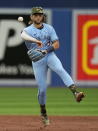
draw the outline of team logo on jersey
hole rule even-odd
[[[72,58],[76,61],[75,64],[76,65],[73,65],[73,77],[80,83],[85,84],[83,83],[92,84],[90,83],[96,84],[98,80],[98,14],[95,13],[97,12],[89,11],[79,11],[78,14],[75,10],[74,15],[74,26],[75,36],[73,45],[75,44],[75,48],[73,47],[74,49],[73,54],[74,52],[74,58]],[[76,21],[75,19],[76,17]],[[76,24],[77,22],[77,26]],[[72,63],[74,64],[74,62]]]

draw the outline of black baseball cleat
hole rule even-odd
[[[46,126],[50,125],[50,122],[48,116],[45,114],[41,114],[42,124],[43,122],[44,126]]]
[[[73,95],[75,95],[75,98],[77,102],[83,101],[82,100],[85,96],[83,92],[77,92]]]

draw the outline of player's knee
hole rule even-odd
[[[58,67],[57,70],[58,73],[60,74],[64,73],[64,71],[63,67],[61,68],[62,67]]]
[[[46,94],[46,89],[39,89],[39,95],[41,96],[45,96]]]

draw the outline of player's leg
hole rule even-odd
[[[61,78],[66,86],[68,87],[74,84],[74,82],[70,76],[65,70],[62,65],[62,64],[58,58],[54,53],[50,53],[52,54],[49,54],[47,61],[49,68],[57,73]]]
[[[54,53],[50,53],[52,54],[49,54],[47,62],[50,69],[56,72],[60,77],[63,81],[66,86],[70,89],[75,96],[78,103],[79,101],[80,103],[81,99],[85,96],[84,95],[82,92],[78,92],[73,80],[72,79],[70,76],[65,70],[62,65],[62,64],[58,58]]]
[[[47,125],[49,124],[49,122],[46,110],[46,93],[47,85],[46,81],[47,75],[47,70],[48,68],[46,64],[45,65],[45,61],[39,61],[35,63],[33,63],[33,67],[35,78],[37,82],[38,86],[38,101],[40,105],[41,116],[44,124]]]

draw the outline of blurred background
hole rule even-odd
[[[5,0],[1,0],[0,3],[0,84],[1,90],[0,88],[1,96],[0,94],[1,100],[0,98],[2,108],[1,113],[10,113],[10,105],[14,110],[11,112],[16,113],[32,113],[32,105],[31,107],[32,99],[32,92],[37,92],[36,88],[32,91],[32,88],[24,89],[24,91],[13,87],[36,87],[36,81],[35,81],[31,64],[26,52],[27,51],[24,42],[20,36],[21,31],[28,25],[29,18],[31,11],[32,6],[40,6],[45,8],[47,17],[47,23],[52,25],[55,29],[59,37],[60,43],[60,49],[56,51],[57,56],[59,57],[63,65],[66,70],[72,77],[76,84],[87,93],[89,94],[85,103],[84,101],[85,108],[81,105],[77,107],[77,105],[73,105],[73,110],[71,113],[66,107],[66,111],[63,107],[61,114],[66,113],[71,114],[78,114],[83,108],[82,113],[87,114],[85,113],[92,114],[97,113],[97,109],[96,105],[98,105],[97,102],[98,97],[97,88],[93,88],[98,86],[98,0],[19,0],[15,1],[11,0],[7,1]],[[49,98],[49,106],[50,108],[54,99],[54,104],[58,97],[58,103],[62,108],[65,101],[64,99],[64,89],[55,89],[57,90],[51,88],[48,95],[52,97]],[[64,87],[64,84],[57,75],[53,72],[49,71],[47,81],[50,87]],[[66,99],[70,102],[66,104],[67,106],[71,104],[72,101],[69,94],[67,94]],[[24,22],[18,22],[17,19],[20,15],[24,17]],[[58,113],[59,111],[55,113],[55,108],[54,110],[50,109],[50,114]],[[39,105],[34,105],[34,109],[35,114],[37,113],[36,108]],[[92,109],[88,112],[88,107],[95,107],[94,110]],[[92,102],[91,106],[91,97],[93,98],[95,103]],[[86,87],[94,87],[87,90]],[[24,101],[28,102],[23,105]],[[4,112],[5,107],[8,109]],[[11,103],[7,105],[8,101]],[[35,97],[33,102],[36,101]],[[24,112],[22,111],[25,106]],[[8,86],[10,88],[4,88]],[[28,110],[26,109],[28,104]],[[88,106],[86,105],[89,101]],[[18,99],[16,98],[18,94]],[[19,109],[20,106],[21,112]]]
[[[25,1],[27,0],[15,1],[11,1],[7,2],[4,0],[0,2],[0,85],[7,86],[28,86],[36,85],[35,79],[34,78],[30,60],[29,59],[26,53],[26,48],[24,44],[24,41],[20,38],[20,34],[23,29],[27,26],[28,26],[29,17],[31,12],[31,8],[34,6],[41,6],[45,8],[47,17],[47,23],[53,25],[59,37],[60,43],[60,49],[56,51],[56,53],[62,62],[64,67],[72,77],[78,85],[92,85],[96,86],[98,84],[97,80],[98,80],[98,44],[98,19],[97,0],[91,1],[93,0],[87,1],[89,0],[68,0],[70,1],[64,0],[55,0],[51,1],[47,0],[32,0]],[[64,84],[63,83],[55,73],[49,71],[48,76],[48,81],[49,85],[54,86],[64,86]],[[17,20],[18,16],[23,16],[24,18],[24,22],[18,22]]]

